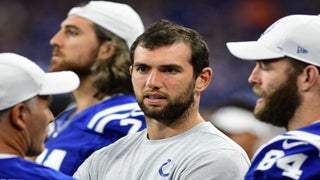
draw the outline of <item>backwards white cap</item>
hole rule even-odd
[[[79,77],[74,73],[70,71],[66,71],[45,73],[40,67],[30,60],[25,57],[12,53],[0,53],[0,73],[1,71],[0,80],[0,110],[6,109],[13,106],[18,103],[22,102],[31,98],[37,95],[51,95],[65,93],[70,92],[76,89],[79,85]]]
[[[138,36],[144,32],[144,26],[140,17],[129,5],[125,4],[105,1],[91,1],[86,5],[82,7],[74,7],[69,11],[68,15],[76,15],[87,19],[110,31],[126,41],[129,48]]]
[[[320,20],[320,16],[314,15],[291,15],[282,18],[277,21],[270,26],[260,37],[257,41],[233,42],[228,42],[227,46],[230,52],[235,56],[241,59],[248,60],[265,60],[279,58],[287,56],[298,60],[318,66],[320,66]]]

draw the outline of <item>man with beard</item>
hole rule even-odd
[[[71,70],[78,74],[80,78],[80,87],[73,92],[75,98],[76,106],[64,112],[57,117],[47,142],[45,151],[35,160],[39,163],[51,167],[72,176],[80,164],[92,153],[98,149],[111,144],[120,138],[128,134],[137,132],[145,128],[145,123],[144,116],[135,99],[129,69],[131,62],[129,48],[132,43],[144,30],[142,22],[138,14],[129,6],[125,4],[103,1],[92,1],[83,6],[72,8],[69,12],[67,17],[61,24],[61,28],[51,39],[50,44],[54,47],[49,70],[53,72],[67,70]]]
[[[320,40],[320,16],[312,15],[290,15],[280,19],[270,26],[261,36],[257,41],[237,42],[231,42],[227,43],[227,47],[233,55],[241,59],[248,60],[256,60],[256,65],[249,78],[249,82],[254,84],[253,92],[262,97],[257,100],[254,112],[255,117],[260,120],[278,126],[287,128],[288,132],[277,136],[271,140],[257,151],[249,170],[244,179],[320,179],[320,171],[318,167],[320,166],[320,110],[320,75],[319,71],[320,61],[320,48],[319,44]]]
[[[200,94],[208,87],[212,77],[212,70],[209,66],[209,51],[207,45],[196,31],[190,29],[166,20],[162,20],[152,26],[143,34],[136,39],[131,48],[131,55],[133,63],[130,69],[135,95],[140,106],[146,117],[147,129],[135,134],[126,136],[113,144],[94,153],[80,166],[74,176],[78,179],[92,179],[96,180],[109,179],[125,180],[130,179],[152,180],[163,179],[220,179],[229,180],[242,179],[249,166],[249,160],[242,148],[217,129],[210,122],[206,122],[199,113]]]

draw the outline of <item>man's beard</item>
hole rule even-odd
[[[143,102],[143,99],[137,99],[137,101],[140,107],[146,116],[156,120],[162,123],[167,125],[171,124],[178,123],[182,116],[186,116],[188,112],[188,109],[193,105],[194,101],[194,93],[195,81],[193,81],[187,89],[168,104],[160,110],[152,110],[152,108],[148,108]]]
[[[59,54],[60,58],[62,58],[61,60],[57,62],[52,60],[50,62],[48,71],[51,72],[68,71],[72,71],[76,73],[79,77],[86,76],[92,74],[92,70],[91,69],[93,65],[96,61],[97,56],[97,52],[93,52],[91,56],[85,61],[90,62],[85,65],[80,65],[76,62],[79,60],[67,60],[65,55],[57,48],[55,47],[53,51],[58,54]]]
[[[296,83],[297,75],[289,75],[288,81],[280,87],[268,97],[264,97],[265,101],[264,107],[259,109],[256,107],[254,111],[254,116],[258,119],[264,122],[269,123],[276,126],[288,128],[289,121],[293,116],[296,110],[301,104],[301,97],[298,93],[298,88]],[[261,91],[256,87],[253,89],[257,92]]]

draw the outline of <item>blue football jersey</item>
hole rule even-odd
[[[260,148],[253,159],[251,166],[245,177],[246,180],[261,179],[269,180],[272,179],[320,179],[320,121],[307,127],[285,133],[277,136],[271,140],[265,145]]]
[[[14,180],[12,179],[19,180],[42,180],[46,179],[55,180],[68,180],[75,179],[70,176],[68,176],[60,172],[47,167],[45,167],[34,162],[25,159],[21,157],[14,157],[10,158],[0,158],[0,179],[3,180]]]
[[[128,95],[119,95],[106,100],[89,108],[69,119],[70,114],[75,110],[75,107],[61,114],[54,122],[54,127],[52,132],[50,132],[49,138],[46,144],[46,148],[42,154],[36,159],[36,162],[55,169],[72,176],[73,174],[86,158],[90,156],[95,151],[116,141],[120,138],[130,133],[135,133],[142,130],[146,127],[144,115],[137,103],[134,96]]]

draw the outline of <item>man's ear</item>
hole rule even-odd
[[[26,127],[26,119],[27,119],[29,115],[28,114],[28,108],[24,103],[20,103],[16,105],[11,109],[10,117],[11,116],[10,118],[12,125],[18,129],[19,130],[25,129]]]
[[[106,60],[110,58],[114,55],[116,49],[114,45],[111,42],[107,41],[103,43],[102,43],[99,48],[98,55],[98,59],[101,60]]]
[[[304,67],[302,78],[302,88],[303,90],[307,90],[311,88],[319,79],[319,72],[317,68],[318,67],[312,66],[314,65],[310,65],[305,68]]]
[[[211,81],[213,74],[213,72],[211,68],[209,67],[207,67],[203,69],[201,73],[197,78],[196,83],[196,91],[202,92],[203,91],[208,87]]]

